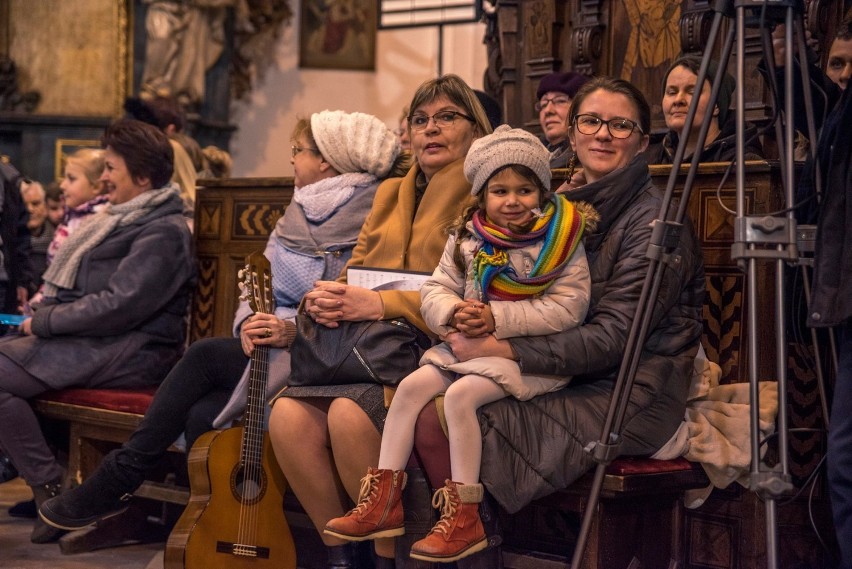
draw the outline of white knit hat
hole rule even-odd
[[[507,125],[501,125],[492,134],[479,138],[472,143],[465,160],[464,167],[465,178],[472,184],[471,194],[477,196],[494,172],[505,166],[514,164],[527,166],[533,171],[542,183],[546,191],[551,185],[550,154],[537,137],[523,129],[513,129]]]
[[[398,140],[394,134],[384,123],[374,116],[358,112],[350,113],[326,110],[311,115],[311,126],[313,137],[322,156],[340,173],[368,172],[380,178],[387,175],[400,151]]]

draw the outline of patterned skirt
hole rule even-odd
[[[384,400],[384,387],[376,383],[362,384],[315,386],[288,386],[279,393],[278,397],[287,397],[299,399],[316,398],[328,398],[333,399],[343,397],[352,400],[361,407],[373,423],[381,435],[387,415]]]

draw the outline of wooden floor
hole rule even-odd
[[[56,543],[39,545],[31,543],[29,538],[34,520],[9,517],[8,508],[15,503],[31,498],[31,492],[21,478],[0,485],[0,568],[9,569],[162,569],[162,551],[165,543],[142,544],[130,545],[92,552],[69,555],[64,555]]]

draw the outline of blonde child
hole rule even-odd
[[[103,185],[99,180],[104,168],[104,157],[103,150],[88,148],[78,150],[67,158],[64,170],[64,175],[60,185],[64,197],[65,211],[62,222],[57,228],[48,250],[48,265],[61,245],[67,238],[82,222],[86,217],[97,212],[106,207],[107,197],[103,191]]]
[[[444,407],[449,437],[452,478],[436,493],[433,504],[442,509],[442,517],[429,534],[412,546],[411,558],[434,562],[451,562],[486,548],[487,542],[477,509],[484,491],[479,479],[482,445],[476,409],[510,395],[523,400],[564,387],[570,378],[523,375],[516,361],[497,357],[475,357],[461,361],[453,354],[454,334],[473,339],[491,334],[498,338],[551,334],[582,323],[587,311],[591,286],[588,265],[580,239],[587,219],[575,205],[549,191],[551,179],[548,151],[534,135],[505,125],[473,143],[465,161],[464,171],[478,200],[453,229],[438,267],[421,290],[421,311],[426,322],[445,342],[428,350],[421,360],[421,367],[402,381],[394,396],[385,425],[378,468],[370,468],[362,483],[358,505],[343,517],[329,520],[324,533],[352,541],[394,536],[404,534],[401,492],[407,482],[404,469],[412,449],[415,422],[422,408],[437,395],[445,391]]]

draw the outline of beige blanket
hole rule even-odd
[[[748,484],[748,476],[751,460],[749,383],[719,385],[721,370],[717,364],[708,361],[699,354],[692,382],[684,421],[675,434],[652,458],[670,459],[680,456],[692,461],[701,463],[711,483],[710,487],[688,505],[695,508],[702,503],[713,487],[724,488],[734,481],[740,481],[744,486]],[[760,439],[764,438],[774,431],[777,408],[777,381],[765,381],[758,384]],[[765,445],[761,450],[761,457],[766,449]]]

